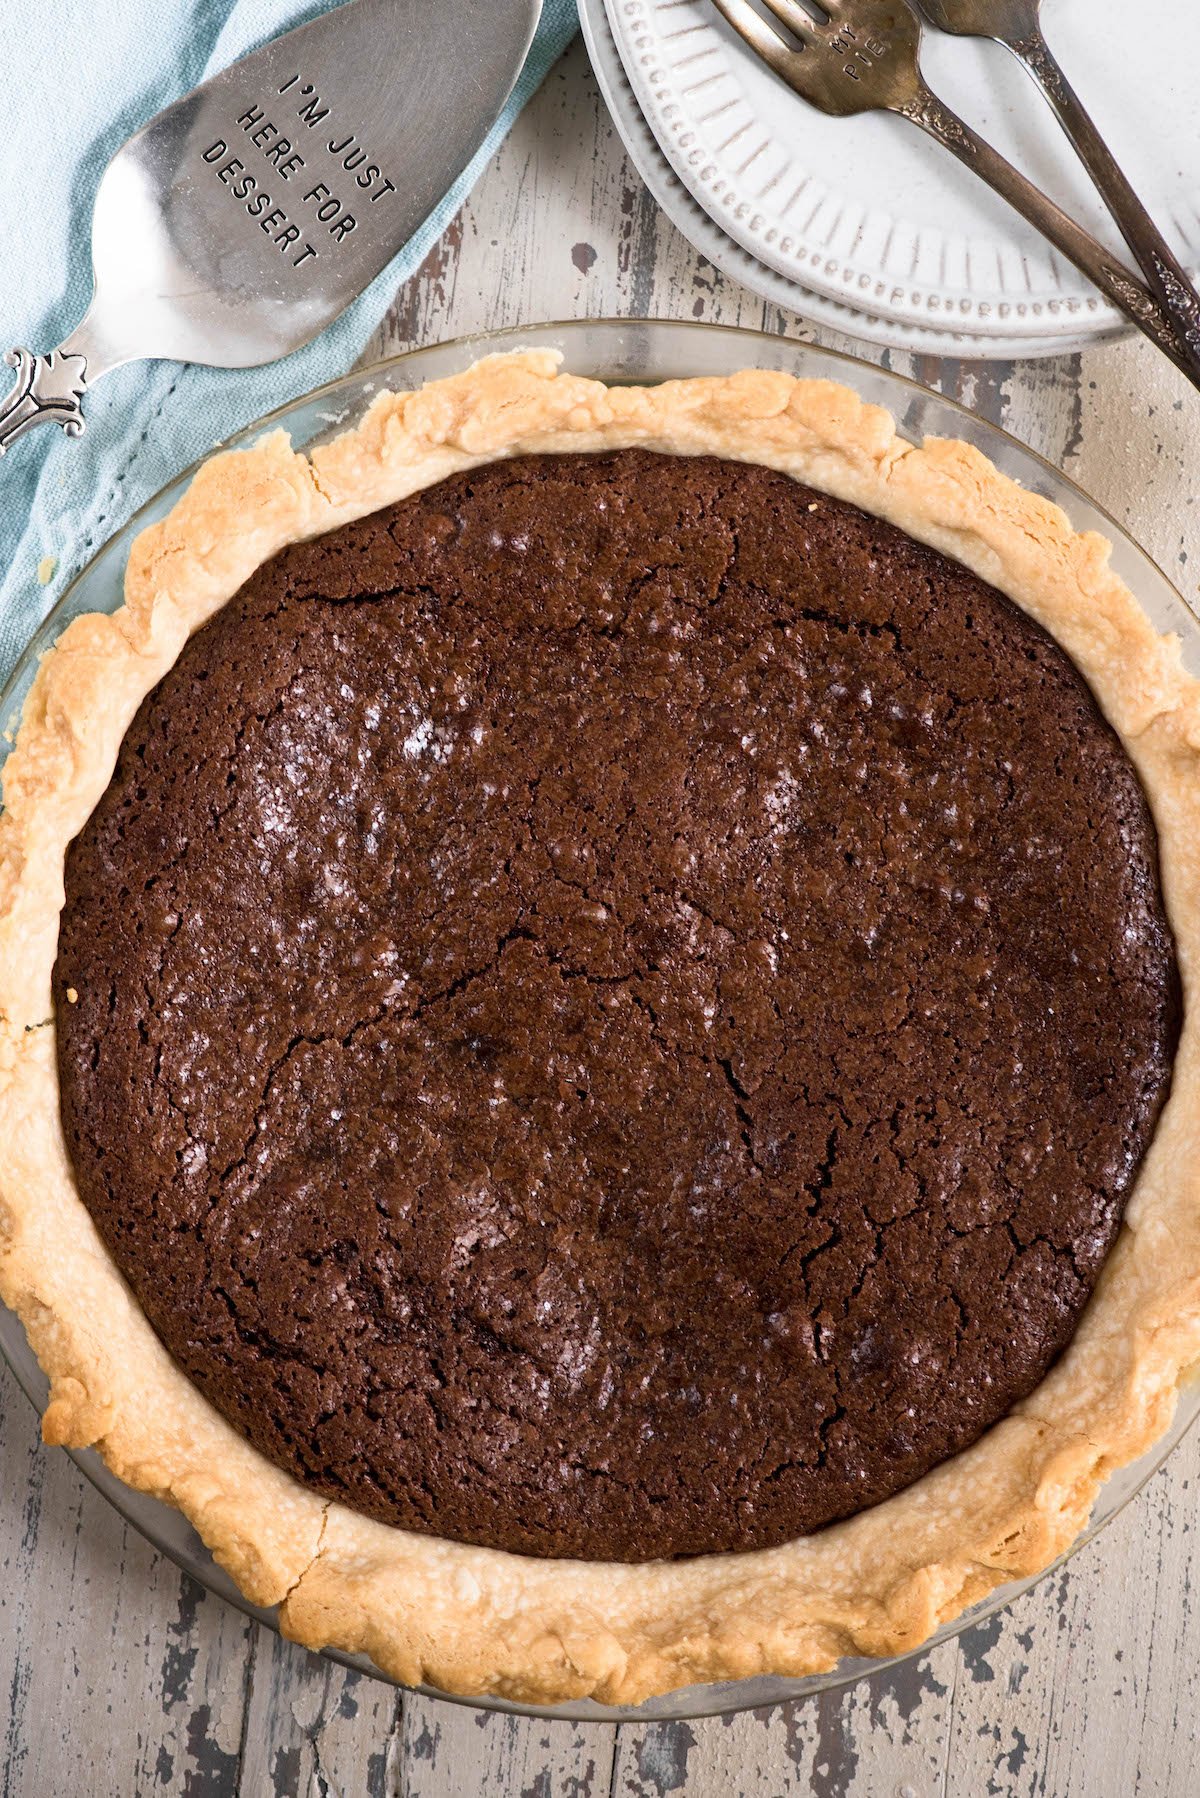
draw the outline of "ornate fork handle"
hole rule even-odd
[[[983,179],[1039,231],[1158,346],[1195,385],[1200,386],[1200,360],[1180,344],[1171,310],[1107,252],[1104,247],[946,106],[922,81],[913,97],[895,105],[894,110],[921,127]]]
[[[1039,84],[1071,142],[1126,239],[1158,302],[1171,321],[1187,371],[1195,379],[1200,378],[1200,299],[1188,275],[1125,176],[1040,31],[1036,29],[1020,37],[1005,37],[1001,39]]]
[[[0,402],[0,456],[20,436],[38,424],[58,422],[70,437],[78,437],[85,427],[80,403],[87,384],[87,359],[84,355],[57,351],[42,355],[23,349],[13,349],[3,359],[17,371],[15,385]]]

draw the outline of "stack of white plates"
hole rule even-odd
[[[580,0],[581,21],[597,79],[631,158],[664,211],[706,257],[750,288],[811,320],[892,347],[969,357],[1046,356],[1072,351],[1124,328],[1120,317],[1071,266],[973,175],[905,120],[875,113],[847,120],[827,118],[792,93],[744,47],[707,0]],[[1193,0],[1158,0],[1151,17],[1121,0],[1057,0],[1045,9],[1047,32],[1119,161],[1189,268],[1200,266],[1200,155],[1195,130],[1195,81],[1200,69],[1200,6]],[[924,37],[923,67],[931,84],[947,102],[1116,251],[1121,241],[1035,86],[1003,48],[977,40],[952,39],[931,30]]]

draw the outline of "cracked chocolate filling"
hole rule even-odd
[[[276,557],[195,637],[131,724],[111,786],[71,850],[55,985],[63,1118],[81,1193],[153,1325],[195,1385],[262,1451],[316,1490],[395,1525],[530,1553],[635,1560],[774,1545],[882,1500],[973,1441],[1034,1387],[1068,1341],[1105,1257],[1168,1086],[1180,1001],[1151,820],[1133,768],[1070,661],[1050,638],[984,582],[882,523],[759,467],[631,452],[498,462]]]

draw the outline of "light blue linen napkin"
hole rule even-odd
[[[4,260],[0,299],[0,348],[52,349],[81,318],[91,293],[90,222],[95,190],[106,163],[125,138],[162,107],[265,39],[327,8],[310,0],[22,0],[10,0],[5,36],[6,146],[0,156],[0,238]],[[575,0],[546,0],[530,56],[506,108],[474,160],[394,261],[352,307],[313,343],[280,362],[238,373],[163,362],[132,364],[105,377],[86,401],[87,430],[77,442],[46,426],[18,442],[0,464],[0,682],[65,582],[135,509],[218,439],[289,399],[351,368],[401,281],[417,267],[452,217],[509,126],[577,27]],[[7,371],[0,364],[0,393],[7,388]]]

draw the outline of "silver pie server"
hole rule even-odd
[[[272,40],[164,109],[119,149],[101,178],[92,218],[93,296],[84,319],[59,346],[45,355],[14,348],[5,359],[17,370],[15,387],[0,403],[0,452],[37,423],[59,423],[71,437],[83,431],[82,396],[102,375],[133,359],[164,358],[234,368],[266,363],[299,348],[325,328],[374,278],[434,208],[479,147],[511,92],[537,26],[542,0],[345,0],[345,4]]]

